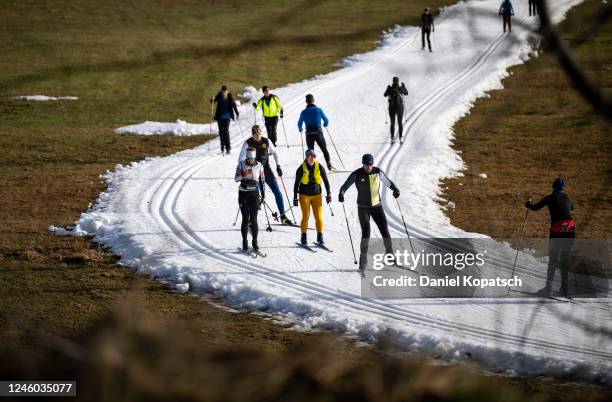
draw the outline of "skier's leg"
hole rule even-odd
[[[403,105],[399,105],[397,108],[398,131],[400,141],[402,140],[403,134],[403,117],[404,109]]]
[[[360,249],[360,267],[367,265],[367,255],[369,246],[370,230],[370,218],[371,208],[364,208],[358,207],[358,216],[362,234],[361,236]]]
[[[371,216],[378,228],[384,243],[386,253],[393,253],[393,249],[387,222],[386,215],[381,204],[379,206],[372,208],[372,212]]]
[[[264,168],[265,181],[275,197],[276,205],[281,216],[285,213],[284,200],[277,180],[270,167],[268,163]]]
[[[390,132],[392,141],[394,139],[395,127],[395,119],[396,111],[394,107],[390,106],[389,107],[390,125]]]
[[[243,191],[239,191],[239,205],[241,213],[242,219],[241,226],[241,230],[243,245],[247,242],[249,219],[250,210],[247,204],[245,195]]]
[[[567,238],[560,239],[560,265],[562,282],[561,285],[561,291],[566,297],[568,294],[568,283],[569,261],[570,256],[572,247],[574,242],[574,238],[575,234],[569,234]]]
[[[429,30],[427,30],[426,35],[428,45],[428,49],[431,51],[432,50],[430,38],[431,31]]]
[[[316,228],[318,234],[322,234],[324,229],[323,214],[323,210],[322,193],[317,195],[313,196],[311,200],[311,204],[313,212],[315,218]]]
[[[310,207],[311,197],[306,195],[300,194],[299,197],[299,203],[302,214],[302,217],[300,227],[303,234],[307,233],[309,220],[310,211]]]
[[[425,29],[422,29],[422,49],[426,48],[425,47],[425,37],[426,33]]]
[[[270,129],[268,135],[271,142],[276,146],[277,138],[277,129],[278,117],[275,116],[270,118]]]
[[[509,32],[513,31],[512,30],[512,27],[511,14],[508,14],[508,24]]]
[[[225,148],[224,133],[223,124],[223,120],[217,120],[217,121],[219,136],[221,151],[222,152],[224,152]]]
[[[327,149],[326,142],[324,136],[322,132],[320,132],[316,137],[316,142],[321,150],[323,154],[327,164],[328,168],[331,168],[331,162],[330,155]]]
[[[306,140],[307,148],[310,149],[314,149],[316,134],[317,133],[308,133],[307,131],[306,136]]]
[[[552,288],[552,283],[554,279],[555,275],[555,271],[559,261],[559,253],[560,251],[558,239],[557,240],[552,233],[549,239],[549,257],[546,284],[546,288],[549,292]]]
[[[251,227],[252,240],[253,248],[258,250],[258,222],[257,218],[258,212],[258,207],[259,195],[255,190],[250,197],[249,202],[250,227]]]

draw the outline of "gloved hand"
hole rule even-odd
[[[300,127],[299,132],[301,135],[303,130],[301,128]]]
[[[327,204],[331,203],[332,199],[331,195],[327,195],[326,198],[326,202]]]
[[[342,203],[344,202],[344,193],[339,193],[338,197],[338,201]]]
[[[393,197],[397,199],[400,195],[400,193],[399,189],[395,188],[397,189],[393,190]]]
[[[236,113],[236,119],[238,119],[240,115],[238,114],[240,113]]]
[[[255,109],[257,106],[258,105],[254,102],[253,101],[252,105]]]
[[[276,169],[277,171],[278,176],[281,177],[282,177],[283,173],[280,165],[277,165]]]
[[[402,81],[401,86],[404,87],[405,87],[405,85]]]
[[[281,120],[284,116],[284,112],[281,108],[280,115]]]
[[[297,207],[298,205],[298,199],[296,198],[294,198],[293,202],[293,206]]]
[[[328,124],[324,124],[324,127],[328,127]]]

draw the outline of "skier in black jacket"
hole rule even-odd
[[[214,119],[217,121],[221,145],[221,152],[230,153],[231,147],[229,132],[230,119],[233,120],[239,118],[239,113],[235,102],[231,94],[228,90],[227,86],[223,85],[220,92],[216,96],[211,99],[211,103],[217,103],[217,107],[215,112]]]
[[[425,8],[421,16],[421,21],[420,25],[422,32],[422,50],[426,49],[425,48],[425,37],[427,40],[428,47],[430,52],[432,52],[430,37],[431,32],[435,32],[435,28],[433,18],[433,16],[430,11],[430,8]]]
[[[549,211],[551,220],[549,246],[549,259],[546,284],[545,288],[542,290],[545,296],[550,296],[552,283],[554,279],[556,267],[560,267],[562,280],[560,292],[567,297],[568,293],[568,260],[576,233],[575,224],[570,213],[573,209],[573,204],[569,196],[564,190],[565,184],[563,179],[557,178],[553,183],[553,192],[545,197],[540,202],[533,204],[530,199],[525,205],[526,208],[537,211],[547,205]]]
[[[385,214],[380,196],[380,190],[381,182],[392,190],[395,198],[399,197],[400,191],[381,169],[373,166],[374,160],[372,154],[365,154],[362,158],[362,167],[352,172],[340,189],[338,198],[339,202],[344,202],[344,193],[355,183],[358,193],[357,200],[359,221],[361,226],[362,234],[360,248],[359,270],[364,270],[367,265],[367,256],[370,234],[370,218],[372,218],[376,224],[383,239],[386,253],[393,254],[392,244]]]
[[[511,23],[511,18],[514,14],[514,12],[512,4],[510,0],[503,0],[503,1],[500,6],[499,13],[502,17],[503,21],[503,32],[506,32],[506,25],[508,28],[508,30],[510,33],[512,28]]]
[[[408,95],[408,91],[403,81],[400,86],[399,77],[395,76],[393,79],[393,83],[386,88],[384,96],[388,98],[388,109],[391,123],[390,127],[391,141],[393,144],[395,140],[394,133],[395,135],[395,120],[397,116],[400,143],[402,141],[403,131],[403,122],[404,104],[402,95]]]
[[[251,230],[253,251],[259,252],[258,241],[258,224],[257,219],[258,211],[265,199],[265,191],[264,187],[265,177],[264,169],[263,165],[256,160],[256,150],[253,148],[248,148],[244,159],[238,163],[235,173],[235,181],[240,183],[238,200],[240,209],[242,216],[241,232],[242,236],[242,247],[244,251],[248,251],[248,241],[247,237],[249,225]]]

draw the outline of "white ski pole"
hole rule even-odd
[[[287,148],[289,148],[289,145],[286,132],[284,123],[284,119],[280,117],[282,125],[284,134],[286,141]]]
[[[522,242],[526,226],[527,219],[529,211],[529,209],[527,209],[525,215],[522,228],[518,246],[514,261],[510,278],[514,276],[515,269],[518,257],[522,244]],[[510,286],[508,286],[507,294],[509,294],[510,288]],[[531,202],[533,198],[529,197],[529,202]]]

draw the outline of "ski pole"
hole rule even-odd
[[[214,106],[213,107],[214,99],[215,98],[211,98],[211,111],[210,116],[211,114],[210,126],[209,131],[212,136],[212,125],[214,118],[213,112]],[[208,151],[210,151],[210,139],[208,142]]]
[[[344,169],[345,167],[345,166],[336,147],[332,137],[327,127],[325,127],[325,128],[334,148],[341,163],[343,167]]]
[[[331,214],[332,218],[333,217],[335,216],[332,208],[331,207],[331,203],[327,204],[330,210]]]
[[[233,226],[235,226],[237,222],[238,216],[240,212],[240,206],[239,204],[237,211],[237,212],[234,223],[233,222]]]
[[[267,210],[265,207],[264,210],[267,222],[268,228],[267,226],[266,231],[271,232],[272,232],[272,230],[268,216]],[[267,205],[263,199],[262,202],[266,207]]]
[[[265,201],[263,203],[266,209],[267,207],[268,211],[269,209],[272,216],[275,221],[279,221],[278,214],[271,209]]]
[[[414,250],[410,235],[405,221],[403,213],[402,213],[400,205],[398,200],[396,197],[396,203],[401,216],[402,220],[405,230],[413,255],[417,255],[416,254]]]
[[[351,246],[353,255],[354,257],[354,264],[357,264],[356,256],[351,234],[348,219],[345,207],[343,202],[342,205],[344,212],[346,223],[350,241]]]
[[[304,141],[302,131],[300,131],[299,133],[301,140],[302,154],[303,156],[305,152],[304,149]]]
[[[287,199],[288,205],[291,206],[291,204],[286,188],[283,177],[281,176],[280,175],[282,185]],[[290,209],[294,222],[297,222],[292,208],[290,206]]]
[[[284,119],[282,118],[281,117],[281,121],[283,129],[284,134],[286,141],[287,148],[289,148],[289,145],[286,132],[284,123]]]
[[[388,123],[389,115],[388,116],[388,111],[384,109],[385,111],[385,125],[389,124]],[[385,104],[387,103],[385,100]]]
[[[243,132],[239,118],[236,121],[238,122],[239,128],[241,135],[242,139],[244,139],[244,135]]]
[[[514,261],[510,278],[512,278],[514,275],[516,265],[520,249],[521,249],[522,242],[526,226],[527,219],[529,211],[529,209],[527,209],[525,215],[518,246]],[[508,285],[508,289],[507,294],[509,294],[510,288]],[[531,197],[529,197],[529,201],[531,202]]]

